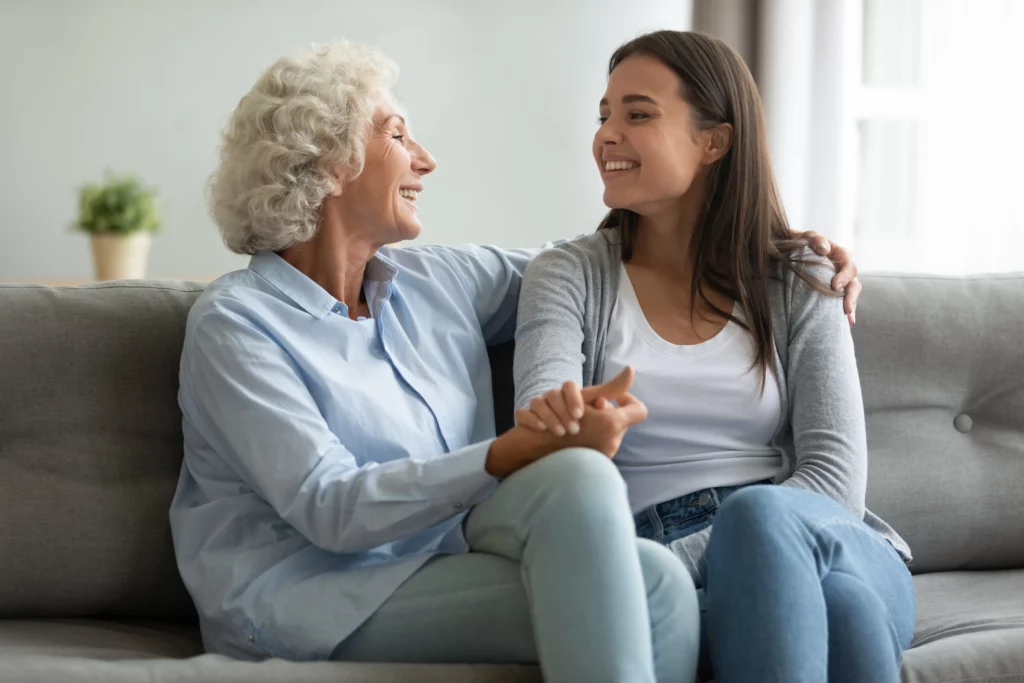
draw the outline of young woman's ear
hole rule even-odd
[[[731,147],[733,136],[733,128],[731,124],[727,123],[723,123],[704,131],[704,147],[703,164],[709,165],[718,161],[726,155]]]

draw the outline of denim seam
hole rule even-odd
[[[645,511],[648,518],[652,525],[655,538],[662,538],[665,534],[665,529],[664,524],[660,516],[657,512],[655,506],[650,506]]]

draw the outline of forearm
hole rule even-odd
[[[516,426],[491,443],[485,467],[488,473],[497,477],[505,477],[539,459],[563,449],[577,447],[593,448],[594,444],[590,443],[584,430],[577,435],[556,436],[549,431],[539,432],[520,426]]]
[[[483,442],[426,461],[402,460],[371,464],[355,469],[342,465],[336,459],[324,458],[297,486],[271,485],[266,497],[280,515],[317,546],[335,553],[360,552],[407,537],[430,527],[480,502],[490,494],[497,485],[497,480],[485,470],[485,465],[492,442]]]
[[[582,349],[584,338],[583,322],[585,299],[578,265],[567,254],[553,249],[537,258],[527,270],[520,300],[514,365],[513,369],[516,387],[515,408],[523,408],[533,398],[570,380],[582,384],[583,360]]]

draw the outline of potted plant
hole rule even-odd
[[[161,223],[157,212],[155,190],[147,187],[134,175],[117,176],[108,172],[103,182],[84,186],[79,191],[79,217],[73,227],[90,235],[97,280],[135,279],[144,278],[152,234],[160,229]]]

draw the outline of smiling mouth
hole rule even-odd
[[[605,161],[603,165],[603,172],[606,174],[614,174],[638,169],[641,165],[637,162],[631,161]]]
[[[400,189],[400,196],[412,202],[416,201],[418,194],[417,190],[407,189]]]

